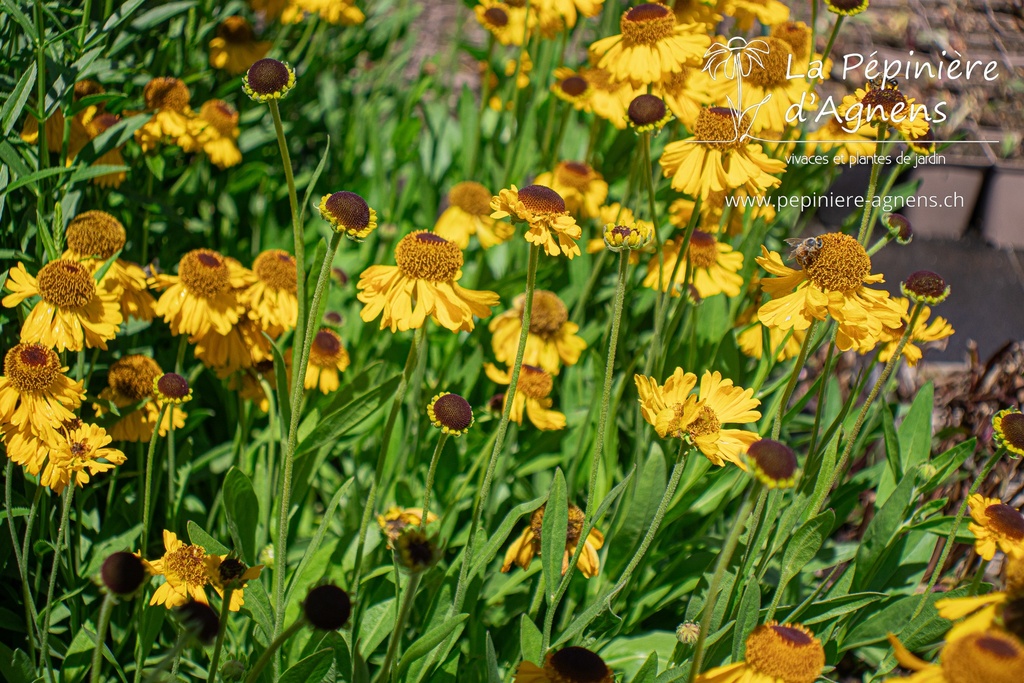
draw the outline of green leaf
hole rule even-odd
[[[273,357],[277,398],[280,415],[282,433],[287,432],[291,417],[291,410],[287,368],[283,354],[276,342],[264,333],[264,335],[270,344]]]
[[[903,470],[908,471],[913,467],[923,464],[928,460],[931,453],[932,431],[932,420],[934,396],[934,385],[930,382],[919,389],[911,406],[906,416],[898,429],[898,433]]]
[[[945,483],[947,479],[959,471],[964,462],[975,452],[977,445],[977,439],[972,437],[930,460],[929,467],[934,469],[934,473],[920,490],[925,495],[934,491]]]
[[[809,520],[799,527],[786,547],[783,557],[780,572],[780,577],[777,590],[782,591],[785,587],[813,558],[821,548],[828,536],[835,522],[835,515],[832,509],[828,509]]]
[[[20,175],[7,186],[3,193],[8,194],[26,185],[31,185],[34,189],[36,181],[72,172],[75,167],[52,167],[30,173],[24,176]]]
[[[84,626],[79,629],[68,648],[61,665],[61,678],[64,683],[77,683],[83,680],[91,667],[92,654],[96,647],[96,634]]]
[[[267,591],[262,579],[248,582],[245,588],[244,595],[245,601],[241,611],[248,613],[263,632],[268,645],[274,630],[274,614]]]
[[[876,505],[881,507],[895,488],[902,475],[903,467],[900,446],[896,432],[893,415],[887,403],[883,401],[880,407],[887,468],[882,471],[880,479],[876,487]]]
[[[495,532],[489,535],[487,542],[473,562],[469,576],[471,578],[491,561],[497,554],[499,550],[505,543],[513,528],[522,516],[537,509],[547,500],[547,493],[545,495],[519,505],[512,509],[506,516]]]
[[[306,187],[302,203],[299,209],[299,225],[305,225],[305,214],[308,207],[316,185],[325,167],[328,160],[331,146],[331,137],[328,135],[325,143],[324,150],[319,163],[312,175]]]
[[[463,623],[469,618],[469,614],[463,613],[450,618],[440,625],[426,632],[410,645],[403,655],[398,666],[397,677],[400,681],[411,664],[431,651],[450,634],[457,631],[461,632]]]
[[[359,642],[361,644],[360,653],[367,659],[392,631],[395,617],[395,598],[388,598],[382,602],[371,606],[364,614],[361,624]]]
[[[32,88],[35,84],[36,78],[36,63],[32,62],[18,81],[13,90],[7,95],[7,99],[0,111],[0,127],[4,136],[8,135],[14,127],[20,117],[26,103],[32,92]]]
[[[758,624],[761,601],[761,593],[759,583],[755,576],[749,576],[741,598],[735,622],[732,650],[733,660],[738,661],[743,658],[746,638]]]
[[[284,672],[279,679],[279,683],[306,683],[310,681],[323,681],[334,661],[334,652],[330,649],[323,649],[301,660]]]
[[[909,506],[916,497],[915,483],[917,476],[917,467],[908,471],[893,493],[872,519],[863,536],[855,561],[854,587],[858,590],[868,590],[873,584],[872,580],[877,567],[902,526]]]
[[[566,549],[566,541],[568,526],[568,508],[566,482],[560,468],[556,468],[542,522],[541,537],[541,550],[542,574],[548,602],[552,601],[561,580],[563,559]]]
[[[632,679],[632,683],[654,683],[657,677],[658,669],[658,652],[651,652],[643,664]]]
[[[827,622],[847,614],[858,612],[873,604],[889,597],[886,593],[863,592],[849,594],[816,602],[799,615],[799,622],[806,625]]]
[[[299,445],[296,450],[297,455],[335,442],[365,419],[379,410],[381,406],[393,399],[395,390],[400,382],[401,376],[395,375],[381,384],[353,397],[351,401],[337,410],[324,415],[317,426],[313,430]]]
[[[94,274],[94,281],[100,283],[113,264],[119,257],[122,251],[120,248],[106,260],[100,268]]]
[[[183,1],[169,3],[147,11],[130,23],[131,28],[138,32],[142,32],[155,27],[176,16],[185,12],[196,5],[195,0],[181,0]]]
[[[260,516],[259,501],[249,477],[234,465],[224,477],[222,488],[228,527],[232,537],[244,561],[251,565],[256,563],[257,558],[256,537]]]
[[[486,657],[487,675],[487,683],[501,683],[501,676],[498,668],[497,657],[490,631],[485,632]]]
[[[221,555],[227,555],[231,550],[215,539],[194,522],[189,520],[186,526],[189,538],[192,544],[201,546],[207,553]]]
[[[522,658],[535,664],[539,664],[540,660],[538,657],[542,658],[542,633],[527,614],[522,614],[520,621],[520,643]]]

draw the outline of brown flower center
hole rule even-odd
[[[604,683],[612,680],[612,673],[600,656],[583,647],[569,646],[547,656],[544,669],[548,671],[550,680],[569,683]]]
[[[131,354],[123,357],[112,364],[108,372],[108,383],[115,393],[133,402],[142,400],[152,395],[153,389],[153,381],[163,373],[161,369],[154,359],[138,354]]]
[[[212,250],[206,249],[196,249],[185,254],[179,264],[179,278],[191,294],[205,298],[211,298],[220,294],[227,290],[230,285],[230,274],[228,265],[220,254]]]
[[[297,288],[296,263],[294,257],[287,252],[279,249],[272,249],[260,253],[254,261],[253,266],[253,271],[259,280],[271,288],[296,294]]]
[[[189,394],[189,388],[187,380],[181,375],[174,373],[165,373],[157,381],[155,386],[160,395],[171,400],[178,400],[186,398]]]
[[[810,28],[802,22],[795,22],[789,21],[774,27],[771,32],[771,36],[787,43],[793,53],[795,58],[801,59],[807,56],[809,51]]]
[[[735,110],[721,107],[703,108],[694,125],[694,140],[720,150],[725,151],[741,148],[746,144],[742,138],[742,134],[749,128],[750,123],[748,115],[740,116]]]
[[[566,306],[556,294],[545,290],[535,290],[530,321],[530,333],[546,338],[550,338],[559,332],[564,324],[568,321],[568,311]]]
[[[647,45],[654,45],[659,41],[669,37],[674,33],[675,25],[675,16],[666,6],[654,3],[645,3],[636,6],[625,12],[620,21],[620,29],[627,46],[636,44]]]
[[[205,550],[201,547],[196,545],[183,545],[176,550],[166,554],[163,559],[163,563],[166,573],[175,575],[192,588],[204,587],[208,582],[205,560],[206,556]]]
[[[37,392],[48,389],[61,374],[60,358],[56,352],[40,344],[32,343],[22,343],[11,348],[5,356],[4,369],[5,376],[19,393]]]
[[[585,191],[596,175],[593,169],[586,163],[570,161],[558,163],[553,174],[556,182],[560,184],[581,192]]]
[[[1000,534],[1012,540],[1018,541],[1024,538],[1024,515],[1014,508],[1002,503],[987,506],[985,513],[991,527]]]
[[[339,335],[329,328],[321,328],[316,334],[311,346],[310,363],[315,366],[324,367],[335,366],[346,353]]]
[[[243,45],[252,42],[254,36],[252,28],[247,20],[240,16],[233,16],[225,19],[220,25],[217,30],[217,36],[234,45]]]
[[[270,58],[263,58],[252,64],[247,73],[246,79],[251,90],[260,95],[267,96],[283,91],[288,85],[291,78],[291,73],[287,65],[278,60]]]
[[[488,24],[496,28],[503,28],[508,24],[509,20],[507,12],[503,9],[499,7],[490,7],[484,11],[483,15]]]
[[[788,43],[778,38],[769,37],[763,39],[768,45],[768,53],[758,52],[756,58],[751,50],[744,51],[741,55],[741,61],[744,67],[744,73],[749,68],[749,75],[744,78],[755,85],[767,88],[782,86],[788,82],[787,75],[788,63],[793,52]]]
[[[460,432],[467,429],[473,423],[473,415],[471,405],[460,395],[450,393],[440,396],[433,404],[433,412],[436,419],[445,427],[451,430]]]
[[[358,194],[347,191],[341,191],[331,194],[325,204],[326,211],[342,226],[347,229],[357,231],[363,230],[369,225],[371,216],[369,207],[364,199]]]
[[[518,381],[517,389],[523,393],[527,398],[537,400],[543,400],[549,396],[553,388],[553,380],[551,375],[545,371],[537,367],[523,364],[521,369]]]
[[[709,268],[715,264],[718,256],[717,241],[714,236],[709,233],[699,230],[694,230],[691,239],[688,249],[688,257],[694,268]]]
[[[395,260],[402,273],[411,278],[432,281],[454,281],[463,264],[463,255],[457,245],[433,233],[418,230],[401,239],[395,248]]]
[[[981,633],[974,633],[946,644],[940,656],[942,672],[948,683],[1014,683],[1020,680],[1020,671],[1024,670],[1024,650],[1016,639],[1011,636],[993,630]]]
[[[66,239],[69,249],[79,257],[96,256],[105,260],[124,247],[126,239],[126,232],[120,221],[106,211],[90,210],[76,216],[66,227]]]
[[[571,97],[577,97],[584,94],[588,88],[588,83],[583,77],[576,75],[565,78],[557,85],[565,94]]]
[[[944,299],[949,291],[948,285],[940,275],[931,271],[922,270],[910,274],[903,283],[903,288],[909,296],[926,301],[935,301]]]
[[[244,574],[247,566],[238,559],[229,557],[223,560],[218,566],[218,574],[221,582],[226,583],[240,579]]]
[[[488,216],[491,212],[490,204],[492,195],[490,191],[480,183],[472,181],[463,181],[452,187],[448,196],[450,204],[470,214],[478,216]]]
[[[693,438],[697,438],[718,433],[721,428],[721,424],[713,409],[705,405],[700,407],[697,415],[691,423],[686,426],[686,432]]]
[[[62,309],[79,309],[91,302],[96,293],[96,285],[88,269],[80,263],[65,259],[60,259],[46,264],[37,274],[37,282],[41,298],[47,303]]]
[[[1000,427],[1002,434],[1002,438],[1007,445],[1019,450],[1024,449],[1024,413],[1016,412],[1011,412],[1006,414],[1001,418]]]
[[[779,482],[790,480],[795,474],[798,466],[798,462],[795,453],[787,446],[779,442],[768,439],[763,439],[751,445],[748,450],[748,455],[754,462],[758,470],[770,479]]]
[[[187,86],[179,79],[172,77],[158,77],[149,81],[143,91],[146,109],[151,110],[158,110],[165,109],[180,112],[184,111],[189,105],[191,95]]]
[[[645,94],[641,94],[634,98],[630,103],[627,110],[627,116],[634,125],[639,126],[647,126],[657,124],[665,118],[667,110],[663,100],[655,95]]]
[[[822,290],[829,291],[848,292],[860,288],[865,277],[870,274],[871,260],[863,247],[854,237],[841,233],[827,233],[820,236],[822,244],[815,257],[805,270],[809,279]]]
[[[766,624],[757,627],[746,640],[746,661],[760,673],[787,683],[812,683],[817,680],[825,663],[825,654],[820,642],[802,627],[791,625]]]
[[[541,185],[529,185],[518,190],[519,201],[531,212],[537,214],[562,214],[566,212],[564,200],[555,190]]]
[[[892,117],[902,120],[909,116],[910,112],[906,98],[896,87],[887,87],[877,88],[873,86],[869,86],[862,100],[865,118],[874,122],[892,122]],[[897,109],[897,105],[902,105]]]

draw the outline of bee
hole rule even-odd
[[[823,245],[823,240],[819,237],[808,237],[806,238],[789,238],[784,241],[792,247],[788,259],[797,263],[801,268],[806,269],[813,263],[819,251]]]
[[[886,78],[883,76],[879,76],[870,80],[869,83],[873,88],[878,89],[888,88],[889,89],[899,89],[899,83],[897,79],[893,78]]]

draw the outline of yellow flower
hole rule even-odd
[[[1017,558],[1024,557],[1024,516],[1016,509],[996,498],[989,498],[979,494],[973,494],[968,501],[969,512],[973,521],[969,525],[969,529],[976,537],[975,550],[984,560],[991,560],[994,556],[997,548],[1010,556]]]
[[[264,335],[259,322],[251,318],[251,311],[247,310],[229,330],[228,334],[221,334],[212,328],[207,334],[189,336],[189,340],[194,346],[194,355],[222,379],[241,369],[247,369],[261,362],[272,360],[271,344]]]
[[[349,239],[355,242],[361,242],[377,228],[377,214],[360,195],[347,191],[339,191],[322,197],[319,207],[321,217],[331,225],[332,230],[343,233]]]
[[[586,17],[593,17],[601,12],[604,0],[532,0],[531,5],[531,11],[537,12],[539,23],[546,36],[551,37],[564,30],[571,29],[576,23],[579,15]]]
[[[126,457],[120,450],[106,447],[114,440],[103,428],[92,424],[83,424],[81,420],[75,419],[56,431],[49,445],[47,463],[41,474],[40,483],[60,494],[69,483],[80,487],[89,482],[91,476],[110,470],[124,462]]]
[[[171,333],[176,336],[184,334],[202,337],[212,330],[221,335],[227,335],[238,321],[243,308],[239,303],[237,291],[246,285],[249,279],[244,268],[215,251],[207,249],[195,249],[185,254],[179,262],[177,276],[162,274],[154,275],[154,287],[165,290],[157,301],[155,313],[170,325]]]
[[[671,177],[671,187],[681,192],[706,199],[714,192],[743,188],[752,195],[759,195],[782,182],[775,175],[786,171],[785,161],[769,158],[762,150],[761,145],[752,143],[746,134],[750,124],[748,115],[739,116],[734,110],[718,107],[701,109],[693,128],[694,137],[669,143],[663,152],[660,161],[665,177]]]
[[[264,565],[248,567],[238,559],[225,555],[221,556],[210,554],[205,557],[206,570],[210,584],[222,599],[226,588],[230,583],[232,587],[229,610],[236,613],[244,604],[244,589],[248,581],[258,580]]]
[[[86,108],[72,119],[72,134],[69,141],[67,165],[71,166],[75,158],[88,142],[98,137],[121,120],[120,116],[102,110],[94,105]],[[90,166],[125,166],[125,161],[122,154],[123,144],[110,149],[91,162]],[[122,170],[116,170],[111,172],[96,176],[92,179],[93,183],[101,187],[119,187],[126,178],[126,172]],[[81,136],[80,130],[84,130],[85,138]]]
[[[469,290],[457,285],[462,273],[463,255],[456,244],[428,231],[416,231],[402,238],[395,247],[396,266],[373,265],[364,270],[357,285],[359,291],[357,299],[365,304],[360,314],[363,321],[368,322],[381,316],[380,330],[389,327],[392,332],[421,328],[429,316],[438,324],[454,332],[474,330],[474,316],[486,318],[500,299],[495,292]]]
[[[112,255],[123,249],[126,239],[125,229],[119,220],[105,211],[92,210],[76,215],[67,226],[65,238],[68,247],[62,258],[80,261],[95,275]],[[111,265],[103,282],[116,284],[119,289],[119,302],[122,319],[133,318],[144,321],[153,320],[155,300],[148,290],[146,276],[141,267],[118,257]]]
[[[284,331],[293,329],[296,325],[298,308],[296,264],[295,258],[288,252],[278,249],[270,249],[260,253],[253,262],[252,271],[256,279],[239,294],[239,300],[249,308],[249,317],[258,322],[259,326],[273,338],[280,336]]]
[[[329,24],[350,26],[362,24],[365,20],[365,14],[354,4],[353,0],[289,0],[288,5],[284,10],[281,19],[284,24],[301,22],[304,13],[315,14]]]
[[[533,299],[530,324],[523,360],[528,365],[536,366],[553,375],[559,372],[560,364],[575,365],[587,343],[578,335],[579,325],[568,321],[568,311],[565,305],[555,293],[543,290],[535,290]],[[492,336],[492,347],[496,360],[510,366],[514,363],[521,329],[525,295],[519,295],[514,301],[511,309],[495,317],[488,326]]]
[[[542,668],[529,661],[522,661],[517,668],[513,683],[612,683],[615,679],[614,674],[598,655],[582,647],[571,646],[546,654]]]
[[[616,128],[621,130],[626,128],[627,124],[626,113],[631,102],[640,91],[634,88],[629,81],[614,81],[607,70],[593,66],[579,69],[578,76],[587,82],[589,95],[584,102],[583,110],[593,113],[609,122]]]
[[[859,126],[851,125],[855,122],[846,123],[834,117],[829,117],[826,123],[813,132],[807,135],[807,154],[811,155],[829,152],[833,155],[834,160],[837,165],[843,165],[858,157],[874,155],[876,145],[876,129],[872,126],[865,123]],[[846,128],[853,128],[852,132]]]
[[[1019,458],[1024,456],[1024,416],[1018,408],[1007,408],[997,413],[992,420],[992,424],[996,443],[1007,450],[1012,457]]]
[[[99,398],[114,404],[119,409],[136,406],[131,412],[121,411],[120,417],[110,428],[110,434],[117,441],[146,442],[150,440],[160,414],[159,406],[153,398],[153,382],[164,373],[154,359],[138,354],[128,354],[113,362],[108,370],[107,385],[99,394]],[[179,407],[174,406],[165,413],[159,427],[160,436],[165,436],[173,423],[175,430],[184,427],[186,415]],[[99,404],[92,404],[98,416],[105,414],[108,410]]]
[[[89,268],[74,260],[63,258],[48,263],[41,268],[36,277],[31,276],[20,262],[9,271],[6,287],[12,293],[2,299],[2,306],[13,308],[30,297],[39,296],[41,300],[32,307],[21,328],[21,342],[37,342],[60,351],[78,351],[88,347],[106,349],[106,342],[115,338],[122,320],[119,304],[119,289],[115,281],[106,277],[101,283],[96,282]]]
[[[242,16],[232,16],[224,19],[217,28],[217,35],[209,43],[209,63],[212,68],[223,70],[234,75],[242,74],[256,61],[266,56],[271,46],[270,41],[256,41],[251,24]]]
[[[891,677],[885,681],[902,681],[908,683],[1017,683],[1020,679],[1020,673],[1024,668],[1024,645],[1014,636],[999,630],[990,630],[983,632],[978,632],[946,642],[939,654],[939,664],[929,664],[910,653],[894,636],[890,635],[889,639],[895,650],[896,658],[901,667],[915,671],[913,675],[905,678]]]
[[[700,201],[698,227],[706,232],[717,235],[721,233],[731,236],[741,234],[744,230],[744,225],[748,209],[743,203],[749,194],[743,189],[713,192]],[[691,220],[697,202],[684,198],[673,200],[669,207],[669,221],[679,229],[686,230]],[[776,212],[771,202],[756,202],[749,209],[750,223],[762,218],[767,223],[774,219]],[[726,206],[726,199],[735,197],[736,206]]]
[[[62,367],[58,353],[38,343],[20,343],[7,351],[4,361],[4,375],[0,377],[0,425],[4,425],[5,434],[13,429],[30,433],[37,437],[49,434],[58,426],[75,417],[73,411],[79,407],[85,396],[84,382],[73,381],[64,375],[68,368]]]
[[[929,306],[923,306],[909,338],[902,351],[902,355],[910,367],[914,366],[921,360],[923,353],[921,348],[916,344],[921,344],[940,341],[954,335],[954,329],[944,317],[937,316],[929,322],[931,310]],[[902,310],[902,325],[896,329],[884,329],[882,339],[886,344],[879,357],[880,362],[888,362],[897,348],[898,343],[910,321],[909,306],[909,299],[898,297],[893,300]]]
[[[339,335],[328,327],[322,327],[315,335],[311,343],[309,361],[304,377],[304,388],[308,390],[319,388],[321,393],[327,394],[337,389],[340,385],[338,376],[338,372],[344,372],[350,364],[350,358]]]
[[[703,106],[711,103],[705,88],[705,79],[701,79],[702,72],[697,69],[683,66],[678,72],[670,73],[657,82],[652,84],[651,94],[658,96],[665,102],[674,116],[688,128],[692,128],[701,112]]]
[[[471,235],[476,235],[482,248],[488,249],[509,239],[514,233],[513,227],[509,224],[497,221],[490,216],[491,212],[490,203],[493,194],[480,183],[472,181],[463,181],[453,186],[448,194],[448,207],[441,213],[434,226],[433,232],[454,243],[461,249],[465,250],[469,245]]]
[[[694,229],[687,252],[687,263],[676,266],[682,240],[667,240],[663,247],[662,279],[659,284],[659,264],[656,258],[648,262],[648,272],[643,282],[644,286],[671,292],[672,296],[679,296],[688,276],[687,269],[692,269],[689,278],[701,299],[723,293],[730,297],[739,295],[744,280],[739,274],[743,264],[743,256],[726,243],[717,241],[712,234]],[[670,287],[673,269],[675,273],[674,286]]]
[[[564,161],[557,164],[553,172],[546,172],[537,176],[534,184],[551,188],[563,198],[567,210],[577,218],[583,219],[596,217],[608,194],[608,185],[600,174],[585,162]]]
[[[64,132],[66,121],[62,110],[58,106],[45,121],[44,127],[48,152],[60,152],[63,146]],[[90,139],[89,132],[84,122],[84,118],[88,115],[94,115],[97,109],[93,106],[84,109],[72,117],[70,129],[69,150],[80,150]],[[104,93],[105,89],[96,81],[87,79],[74,83],[73,101],[77,102],[84,97]],[[20,138],[30,145],[38,144],[39,129],[37,119],[30,115],[26,119]]]
[[[859,128],[863,124],[886,125],[894,128],[907,139],[923,138],[928,132],[929,128],[926,105],[915,104],[915,99],[906,97],[893,82],[879,86],[869,83],[863,88],[857,89],[854,94],[845,96],[837,111],[838,115],[846,124],[849,129]]]
[[[758,433],[743,430],[721,428],[724,423],[750,423],[759,420],[762,414],[754,408],[761,404],[753,395],[753,390],[739,388],[719,373],[706,371],[700,382],[699,393],[695,396],[691,393],[696,386],[697,376],[677,367],[662,387],[652,378],[637,374],[635,378],[644,419],[653,426],[661,437],[685,438],[698,447],[716,467],[731,462],[742,469],[746,469],[741,456],[751,444],[759,440]]]
[[[533,559],[541,553],[541,533],[546,504],[531,513],[529,524],[507,550],[501,571],[508,572],[514,564],[525,570],[529,567]],[[604,544],[604,534],[594,527],[584,541],[584,548],[577,562],[577,567],[585,578],[590,578],[597,575],[600,569],[600,561],[597,552]],[[577,547],[583,530],[584,512],[577,506],[568,504],[568,523],[562,565],[562,575],[567,571],[569,562]]]
[[[620,22],[621,34],[598,40],[588,48],[592,55],[600,58],[597,65],[608,70],[616,81],[631,81],[635,86],[659,82],[671,73],[680,71],[685,64],[697,65],[710,44],[710,38],[695,24],[679,25],[671,9],[660,3],[644,3],[627,10],[622,15]]]
[[[197,545],[186,544],[178,539],[175,533],[164,529],[163,538],[165,553],[160,559],[151,561],[143,560],[151,574],[165,577],[165,582],[157,588],[150,601],[149,605],[164,605],[168,610],[183,605],[191,599],[204,604],[209,604],[205,588],[210,582],[207,566],[208,555],[204,549]]]
[[[705,0],[675,0],[673,8],[678,24],[686,24],[695,23],[704,25],[705,30],[710,31],[722,21],[723,17],[717,10],[717,2]]]
[[[187,133],[179,138],[179,145],[187,152],[203,151],[214,165],[221,169],[236,165],[241,162],[242,156],[237,144],[239,133],[238,123],[239,117],[238,113],[230,104],[218,99],[212,99],[203,104],[198,115],[190,119],[187,128]]]
[[[754,301],[736,319],[736,329],[740,330],[737,334],[737,343],[741,351],[746,355],[756,359],[761,359],[763,351],[763,330],[767,328],[770,348],[777,351],[776,359],[778,362],[798,356],[806,334],[805,330],[783,330],[773,327],[767,327],[758,321],[756,315],[757,309],[760,305],[760,297],[754,294]],[[754,276],[747,288],[760,289],[760,278]]]
[[[532,11],[528,20],[525,4],[519,4],[511,2],[502,2],[495,0],[482,0],[474,8],[476,18],[480,25],[494,36],[495,40],[502,45],[521,45],[525,34],[528,38],[526,23],[529,20],[531,30],[536,24],[536,15]]]
[[[755,627],[746,640],[744,661],[715,668],[697,676],[696,683],[814,683],[820,677],[826,662],[825,651],[820,641],[812,632],[802,625],[793,623],[780,624],[774,620]]]
[[[1024,557],[1014,556],[1007,556],[1005,564],[1005,583],[1004,590],[978,596],[970,596],[959,598],[944,598],[936,601],[935,606],[942,618],[957,622],[946,634],[944,638],[947,643],[971,634],[1001,628],[1020,635],[1019,611],[1024,604]]]
[[[497,197],[492,198],[491,205],[493,212],[490,217],[497,219],[510,218],[513,223],[526,223],[528,227],[525,237],[529,243],[542,246],[548,255],[556,256],[560,253],[565,254],[570,260],[581,253],[575,241],[581,237],[581,229],[566,209],[565,201],[556,191],[541,185],[531,185],[518,189],[513,185],[508,189],[502,189]]]
[[[176,145],[180,138],[188,134],[189,124],[194,115],[190,105],[191,94],[187,86],[179,79],[172,77],[158,77],[149,81],[143,91],[146,110],[153,112],[150,120],[136,131],[135,137],[145,153],[153,149],[159,143],[168,139]]]
[[[527,416],[532,424],[540,430],[559,430],[566,427],[566,419],[563,413],[550,409],[553,403],[550,395],[553,388],[553,379],[551,374],[538,367],[524,364],[521,369],[509,418],[518,424],[522,424],[524,408]],[[497,384],[509,385],[511,381],[511,372],[502,371],[490,363],[485,363],[484,368],[488,377]],[[503,399],[507,400],[507,393]]]
[[[394,543],[406,529],[419,527],[422,521],[422,508],[415,507],[411,508],[404,508],[392,505],[383,515],[376,516],[378,524],[387,541],[388,548],[392,548]],[[428,524],[437,521],[438,517],[433,512],[428,512],[427,519]]]
[[[789,16],[789,8],[778,0],[726,0],[720,5],[725,15],[736,17],[736,26],[742,33],[752,29],[755,19],[765,26],[774,26],[786,21]]]
[[[838,322],[837,346],[843,351],[875,342],[882,337],[884,328],[898,328],[901,324],[901,310],[885,291],[872,289],[864,285],[884,282],[881,274],[871,274],[871,261],[865,250],[853,237],[840,233],[828,233],[820,236],[821,246],[813,252],[800,257],[799,271],[786,266],[779,255],[762,247],[762,256],[755,260],[774,277],[762,279],[762,290],[773,298],[760,307],[758,317],[763,324],[783,330],[807,330],[813,319],[823,320],[830,316]]]
[[[577,110],[583,110],[587,107],[588,101],[593,92],[592,87],[582,75],[567,67],[558,67],[553,71],[555,81],[551,87],[552,92],[562,100],[570,103]]]
[[[852,16],[863,12],[868,8],[869,0],[825,0],[825,5],[829,11],[842,16]]]

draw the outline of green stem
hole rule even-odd
[[[75,486],[73,478],[66,486],[63,495],[62,512],[55,543],[54,554],[47,592],[46,605],[44,611],[42,633],[42,651],[50,679],[54,679],[54,673],[50,659],[49,638],[49,630],[57,575],[61,568],[61,561],[63,553],[63,544],[66,536]]]
[[[100,683],[101,679],[101,671],[103,658],[102,653],[105,646],[105,640],[113,608],[116,602],[116,597],[108,591],[104,596],[98,620],[96,638],[96,645],[93,653],[90,677],[90,683]]]
[[[464,553],[451,614],[460,613],[467,586],[474,548],[483,512],[488,503],[492,481],[498,458],[502,453],[523,360],[532,312],[536,275],[541,247],[531,243],[527,272],[527,277],[520,335],[508,389],[505,396],[502,416],[497,430],[497,434],[482,484],[471,524],[468,541]]]
[[[821,420],[824,408],[823,408],[826,398],[828,379],[831,375],[831,367],[836,346],[836,339],[838,331],[838,325],[833,330],[825,360],[822,368],[819,391],[816,404],[814,421],[811,434],[810,441],[807,451],[807,457],[811,459],[814,455],[820,428]]]
[[[795,388],[809,351],[810,346],[816,331],[818,321],[814,320],[806,331],[804,340],[797,358],[791,372],[790,377],[785,387],[772,428],[772,440],[778,440],[781,430],[782,419]]]
[[[600,409],[587,492],[587,500],[583,525],[584,532],[592,527],[598,504],[595,497],[600,466],[606,437],[612,381],[627,278],[630,250],[624,249],[619,254],[619,262],[617,283],[609,331],[608,346]],[[543,650],[546,651],[549,643],[555,614],[560,601],[567,589],[585,544],[579,541],[566,570],[545,613],[543,636]]]
[[[884,386],[897,362],[901,358],[902,352],[912,333],[923,306],[921,302],[915,302],[909,321],[903,333],[896,348],[870,392],[859,413],[853,429],[849,436],[841,457],[835,468],[830,488],[835,487],[845,471],[847,465],[858,435],[864,423],[868,412],[879,393],[882,386]],[[817,514],[818,510],[813,513]]]
[[[292,346],[302,348],[306,319],[305,252],[305,239],[303,227],[300,223],[300,215],[291,159],[282,125],[278,101],[272,98],[268,103],[271,112],[284,170],[288,191],[289,204],[291,212],[294,248],[298,286],[297,291],[298,307],[297,322]],[[304,378],[300,372],[293,372],[293,383],[302,384]]]
[[[523,35],[515,70],[511,82],[511,86],[513,94],[511,114],[512,120],[516,123],[512,141],[512,146],[505,164],[504,177],[499,187],[503,188],[508,186],[514,166],[518,156],[520,146],[520,140],[525,136],[519,135],[518,114],[520,95],[520,89],[518,85],[518,81],[523,61],[523,55],[527,48],[530,22],[524,21]],[[525,17],[530,15],[530,0],[525,1]]]
[[[442,433],[438,441],[432,456],[429,466],[426,481],[420,528],[421,531],[425,531],[428,517],[431,491],[435,477],[436,467],[441,452],[448,437],[446,433]]]
[[[869,226],[870,221],[873,211],[872,203],[877,191],[877,187],[881,169],[881,164],[873,162],[868,185],[865,205],[863,210],[861,223],[858,234],[858,242],[865,246],[870,235]],[[882,122],[878,124],[876,139],[878,144],[884,142],[888,129],[886,123]]]
[[[945,540],[942,553],[932,572],[927,586],[910,620],[912,622],[919,616],[924,609],[940,576],[953,547],[961,523],[967,511],[970,498],[977,492],[1003,454],[1005,449],[1001,448],[996,450],[988,460],[980,473],[973,483],[967,495],[962,502],[949,533]]]
[[[230,613],[230,602],[234,587],[233,583],[229,583],[224,589],[220,613],[219,624],[220,628],[218,632],[210,665],[207,678],[207,683],[212,683],[216,681],[221,652],[227,629],[227,624]]]
[[[256,683],[259,679],[260,675],[280,648],[287,640],[301,629],[305,624],[305,619],[304,615],[300,615],[288,628],[281,632],[267,648],[256,663],[245,679],[245,683]]]
[[[92,0],[85,0],[81,25],[79,31],[79,43],[84,49],[84,43],[92,8]]]
[[[21,581],[26,620],[30,660],[35,662],[36,652],[37,623],[34,602],[32,598],[28,578],[27,556],[22,551],[15,528],[12,497],[13,461],[8,460],[5,469],[5,512]],[[30,521],[33,516],[37,505],[41,487],[37,487],[37,493],[30,512]],[[31,533],[31,520],[27,528],[27,534]]]
[[[155,454],[160,429],[165,415],[169,409],[171,404],[163,404],[159,412],[158,419],[153,428],[147,453],[144,477],[144,490],[142,500],[141,551],[144,557],[148,548],[148,538],[151,509],[152,484]]]
[[[689,675],[689,682],[693,683],[701,667],[705,651],[706,640],[710,630],[715,606],[724,576],[753,508],[756,485],[753,489],[748,489],[746,496],[718,558],[713,576],[709,584],[708,595],[703,612],[698,639],[694,649],[693,661]]]
[[[657,215],[650,149],[651,132],[645,132],[641,135],[642,171],[647,191],[649,218],[652,224],[658,260],[658,280],[659,284],[664,282],[664,257],[660,235]],[[656,292],[655,307],[655,317],[652,341],[652,347],[649,353],[649,358],[658,356],[660,352],[661,336],[661,328],[664,322],[663,313],[665,293],[659,285]],[[680,251],[680,258],[685,258],[685,252]],[[695,214],[698,207],[695,206]]]
[[[42,0],[35,0],[36,43],[36,57],[37,69],[36,82],[37,86],[38,128],[38,164],[40,170],[47,168],[49,164],[49,155],[46,126],[47,115],[46,110],[46,84],[45,23]]]
[[[410,576],[400,604],[384,661],[374,680],[379,683],[387,682],[409,614],[413,605],[421,574],[416,572]]]

